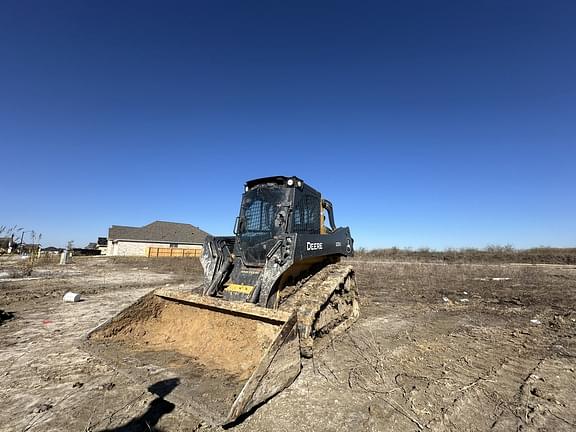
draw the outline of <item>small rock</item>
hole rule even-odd
[[[99,387],[103,390],[109,391],[113,389],[115,386],[115,384],[113,383],[107,383],[102,385]]]
[[[541,324],[541,321],[537,319],[531,319],[530,321],[532,324],[539,325]]]
[[[449,302],[450,301],[449,298],[445,297],[442,298],[443,302]]]
[[[535,387],[530,391],[532,395],[537,396],[535,397],[543,398],[544,396],[542,392],[538,387]]]
[[[80,382],[75,382],[72,387],[75,388],[79,388],[83,387],[84,383]]]
[[[541,377],[535,374],[530,374],[529,377],[530,379],[535,380],[541,380]]]
[[[53,408],[53,405],[45,403],[41,403],[32,407],[31,413],[40,413],[45,412]]]
[[[469,302],[469,299],[465,298],[463,298],[459,300],[462,304],[463,303]]]

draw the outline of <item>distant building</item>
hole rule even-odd
[[[57,254],[61,253],[64,249],[62,248],[58,248],[51,246],[43,248],[42,247],[41,251],[46,253],[53,254]]]
[[[159,248],[172,248],[201,249],[205,238],[209,234],[199,228],[190,224],[156,221],[142,227],[134,227],[113,225],[109,230],[107,246],[107,255],[116,256],[145,256],[149,247]]]
[[[106,237],[98,237],[97,241],[96,248],[101,251],[101,255],[105,255],[107,254],[107,250],[108,240]]]
[[[13,238],[11,237],[0,237],[0,254],[13,252],[12,251],[13,243]]]
[[[85,248],[72,248],[72,256],[96,256],[101,255],[101,251],[94,247],[87,247]]]

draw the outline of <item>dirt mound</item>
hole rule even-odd
[[[241,318],[221,312],[178,303],[160,298],[154,295],[148,295],[130,308],[109,326],[93,335],[93,339],[103,339],[119,341],[137,350],[150,351],[172,351],[188,357],[208,368],[224,371],[241,379],[248,378],[273,340],[278,331],[277,326],[247,318]]]

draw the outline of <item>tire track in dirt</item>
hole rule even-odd
[[[544,359],[551,355],[550,346],[553,340],[548,337],[536,337],[515,331],[467,327],[455,333],[440,335],[428,340],[412,342],[387,351],[375,348],[378,342],[369,339],[373,335],[356,336],[360,343],[356,342],[357,364],[354,368],[355,381],[352,386],[357,390],[382,399],[384,393],[387,403],[398,405],[400,414],[410,419],[419,429],[446,430],[508,430],[528,425],[528,419],[523,417],[526,405],[524,388]],[[440,364],[437,358],[444,359]],[[496,342],[503,341],[504,346]]]

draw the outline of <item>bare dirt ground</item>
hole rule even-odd
[[[488,265],[401,263],[357,260],[353,262],[362,299],[361,318],[352,329],[306,363],[294,384],[229,430],[233,431],[486,431],[576,431],[576,265],[542,266],[499,264]],[[164,399],[179,382],[163,382],[146,390],[79,348],[79,341],[88,331],[155,287],[199,281],[199,269],[188,264],[183,272],[178,265],[141,260],[116,261],[106,258],[91,258],[63,267],[51,265],[40,266],[28,279],[0,278],[0,396],[0,431],[162,431],[219,430],[206,425],[185,410]],[[78,303],[62,303],[62,295],[68,290],[81,293],[85,301]],[[0,275],[16,263],[0,260]]]

